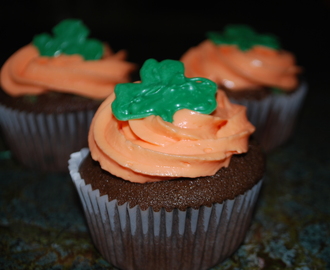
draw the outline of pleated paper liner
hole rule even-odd
[[[202,206],[198,209],[189,208],[184,211],[176,209],[169,212],[163,209],[157,212],[150,208],[142,211],[138,205],[130,209],[128,203],[118,205],[117,200],[108,201],[108,195],[100,196],[99,190],[92,190],[91,185],[86,185],[78,172],[81,161],[89,154],[89,149],[83,149],[79,152],[73,153],[69,162],[70,174],[79,194],[94,244],[105,259],[113,265],[124,270],[166,270],[200,270],[207,269],[218,264],[232,254],[242,242],[249,227],[255,203],[261,186],[262,180],[251,189],[231,200],[227,200],[220,204],[216,203],[210,207]]]
[[[41,171],[68,172],[67,162],[72,152],[78,151],[82,148],[87,146],[87,138],[90,124],[94,114],[95,110],[56,114],[30,113],[23,112],[11,109],[4,106],[0,106],[0,122],[3,134],[10,150],[15,158],[24,166],[30,169]]]
[[[257,139],[265,151],[268,152],[283,144],[292,136],[298,115],[307,92],[307,83],[303,82],[295,92],[289,95],[277,94],[270,95],[261,100],[236,99],[230,98],[231,102],[243,105],[247,107],[247,116],[249,120],[256,128],[256,130],[253,136]]]

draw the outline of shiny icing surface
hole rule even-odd
[[[186,78],[184,75],[184,67],[181,62],[172,60],[165,60],[159,63],[153,59],[148,59],[142,67],[140,72],[141,76],[141,83],[132,83],[118,84],[115,90],[116,98],[112,104],[112,110],[117,119],[122,120],[137,119],[153,115],[160,115],[164,121],[173,122],[173,114],[177,111],[183,109],[188,109],[205,114],[209,114],[213,112],[217,106],[215,98],[217,87],[214,82],[204,78]]]
[[[217,108],[209,115],[186,109],[179,110],[174,114],[172,123],[163,120],[160,116],[152,115],[139,119],[120,121],[114,116],[111,106],[116,97],[114,92],[100,106],[92,122],[89,134],[89,145],[93,159],[99,162],[103,169],[117,176],[129,181],[142,183],[158,181],[181,177],[190,177],[207,176],[215,174],[221,167],[227,167],[233,154],[239,154],[248,151],[248,137],[255,129],[246,117],[246,107],[230,103],[223,91],[218,91],[216,95]]]
[[[222,42],[218,41],[218,45],[210,40],[206,40],[197,46],[190,49],[182,56],[181,61],[184,63],[187,77],[194,77],[198,76],[205,77],[214,81],[219,85],[224,87],[233,91],[241,91],[245,89],[252,89],[257,90],[263,87],[270,87],[279,88],[284,91],[292,91],[297,87],[298,83],[297,75],[301,71],[300,67],[296,66],[294,55],[287,51],[274,49],[268,46],[258,44],[253,46],[249,43],[249,49],[245,49],[247,45],[242,41],[240,42],[245,46],[243,50],[237,45],[232,42]]]

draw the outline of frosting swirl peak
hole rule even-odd
[[[278,88],[284,91],[293,91],[298,85],[298,81],[297,74],[301,73],[301,68],[296,65],[294,55],[284,50],[280,49],[279,43],[275,37],[268,35],[258,35],[250,28],[240,26],[240,27],[226,29],[223,34],[217,33],[209,33],[209,38],[198,45],[189,49],[180,59],[184,63],[186,76],[191,77],[201,76],[210,79],[217,83],[220,87],[224,87],[232,91],[257,90],[263,87]]]
[[[208,114],[201,113],[187,108],[181,108],[174,113],[172,122],[166,121],[158,115],[150,115],[139,118],[124,120],[120,120],[115,117],[111,106],[116,98],[116,93],[111,94],[101,105],[96,113],[92,122],[89,134],[89,145],[93,159],[99,161],[102,168],[117,176],[129,181],[141,183],[165,180],[182,177],[190,177],[207,176],[215,174],[220,168],[228,166],[232,155],[246,152],[248,148],[248,137],[255,129],[246,117],[246,107],[230,103],[223,91],[217,91],[214,95],[217,104],[215,110]]]

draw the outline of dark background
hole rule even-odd
[[[211,30],[221,31],[226,24],[233,23],[247,23],[261,33],[272,33],[280,37],[282,47],[296,54],[298,64],[305,68],[305,76],[312,84],[329,78],[330,42],[325,40],[329,37],[330,21],[330,0],[323,0],[295,1],[291,0],[283,1],[201,1],[196,2],[174,1],[141,1],[123,0],[119,1],[83,0],[31,1],[23,0],[1,1],[0,8],[0,34],[1,42],[0,65],[17,49],[30,42],[35,34],[51,31],[52,27],[64,18],[80,18],[90,28],[92,37],[108,42],[115,51],[125,48],[128,52],[130,61],[141,64],[148,58],[154,58],[159,61],[165,59],[178,59],[191,46],[196,45],[205,39],[205,32]]]

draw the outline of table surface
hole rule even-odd
[[[268,15],[278,19],[278,14],[258,15],[268,24],[256,23],[255,17],[249,21],[263,28],[280,29],[288,47],[297,53],[298,58],[305,68],[304,74],[309,86],[309,91],[300,115],[295,132],[290,141],[267,155],[267,177],[264,183],[251,226],[244,242],[234,254],[214,269],[330,269],[330,169],[329,84],[329,44],[322,39],[325,28],[321,29],[316,26],[329,21],[330,7],[329,1],[313,1],[319,5],[306,6],[301,17],[310,18],[316,15],[316,20],[290,20],[290,24],[283,25],[293,13],[285,12],[281,14],[282,24],[275,21],[266,21]],[[0,136],[0,269],[113,269],[99,254],[92,243],[77,193],[68,174],[49,174],[30,171],[23,168],[12,159]],[[140,54],[141,47],[145,48],[146,41],[130,43],[133,61],[141,62],[150,56],[166,58],[173,53],[169,32],[155,33],[159,40],[152,39],[149,51],[145,50]],[[68,15],[54,16],[58,10],[54,5],[51,15],[41,14],[19,26],[12,25],[12,29],[17,30],[22,27],[20,39],[30,37],[43,27],[39,24],[34,28],[36,22],[45,21],[46,28],[59,18]],[[17,1],[24,10],[26,2],[14,0],[7,3],[6,9],[2,9],[1,25],[25,18],[23,10],[19,13],[21,17],[12,18],[9,12]],[[23,45],[19,38],[10,43],[2,43],[4,50],[0,55],[2,63],[10,54]],[[178,43],[173,58],[179,56],[190,42],[200,41],[201,36],[192,39],[193,33],[187,28],[186,34],[188,38],[185,43]],[[82,11],[68,6],[68,14],[84,18],[91,23],[95,22]],[[231,17],[230,22],[243,22],[247,18],[240,13],[236,16],[232,14],[223,17],[222,22]],[[153,46],[158,42],[164,42],[162,54],[153,54],[157,49]],[[146,37],[151,33],[142,31],[137,33],[132,30],[129,34]],[[34,4],[27,10],[35,16],[38,10]],[[200,19],[200,32],[210,25]],[[10,31],[2,26],[0,36],[6,36]],[[305,38],[302,47],[296,39],[301,37]],[[100,10],[100,15],[109,20],[114,18],[105,15]],[[114,31],[125,43],[128,39]],[[162,12],[153,18],[165,16]],[[122,21],[123,30],[128,26]],[[118,40],[118,48],[122,45]],[[174,13],[173,20],[177,19]],[[86,5],[87,1],[81,1]]]

